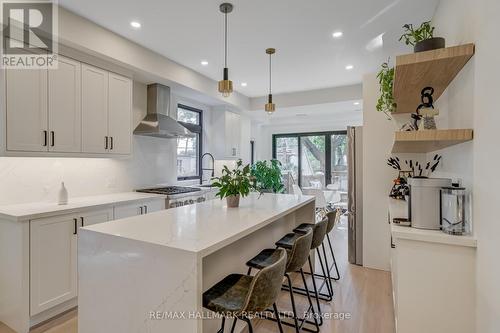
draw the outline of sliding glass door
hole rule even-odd
[[[278,159],[282,164],[282,172],[286,177],[290,177],[294,183],[304,188],[312,187],[315,188],[324,188],[330,184],[336,189],[343,191],[347,186],[347,171],[346,144],[347,142],[346,131],[341,131],[337,132],[299,133],[273,135],[273,158]]]

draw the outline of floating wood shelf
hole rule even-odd
[[[442,149],[454,145],[466,142],[473,139],[473,129],[449,129],[447,130],[433,130],[411,131],[399,131],[395,132],[395,141],[392,149],[392,153],[426,153]]]
[[[435,102],[437,100],[460,71],[474,54],[475,48],[473,43],[463,45],[412,54],[397,56],[396,61],[393,93],[397,108],[396,113],[413,113],[421,102],[421,92],[424,87],[434,87],[434,92],[433,97]]]

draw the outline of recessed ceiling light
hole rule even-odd
[[[201,60],[201,65],[206,66],[208,65],[208,61],[204,60],[202,62]]]
[[[351,70],[355,67],[352,65],[346,65],[345,69],[347,70]]]
[[[242,87],[246,87],[247,85],[247,83],[246,82],[242,82],[241,85]]]
[[[140,23],[136,21],[132,21],[131,23],[130,21],[130,24],[132,27],[137,29],[141,27],[141,23]]]
[[[352,104],[356,106],[360,105],[360,102],[355,102]]]
[[[336,31],[332,33],[332,36],[335,38],[339,38],[343,36],[343,32],[341,31]]]

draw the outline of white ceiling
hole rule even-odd
[[[279,93],[308,90],[352,84],[361,82],[363,74],[376,71],[378,67],[388,56],[409,50],[397,41],[404,23],[417,23],[431,18],[439,0],[231,0],[236,9],[229,16],[229,61],[230,77],[235,85],[235,89],[250,97],[267,95],[268,83],[268,59],[265,53],[266,47],[275,47],[277,52],[274,58],[273,79],[273,93]],[[221,0],[59,0],[60,5],[152,50],[215,80],[220,80],[223,66],[223,17],[218,8]],[[367,44],[382,33],[384,43],[383,48],[370,51],[366,49]],[[334,40],[331,33],[341,29],[345,35],[340,39]],[[133,30],[129,25],[134,19],[142,24],[141,29]],[[344,68],[350,63],[355,67],[350,72]],[[210,64],[205,67],[200,64],[201,60],[207,60]],[[241,82],[248,82],[248,87],[240,87]]]

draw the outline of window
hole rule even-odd
[[[289,176],[297,184],[303,187],[324,188],[328,185],[342,191],[346,191],[347,187],[347,140],[346,131],[339,131],[337,132],[301,133],[285,134],[277,134],[273,135],[273,158],[278,159],[282,164],[282,173]]]
[[[178,180],[200,179],[201,175],[201,165],[200,163],[202,151],[202,111],[194,108],[179,104],[177,111],[177,121],[196,135],[195,137],[183,138],[177,139],[177,174]]]

